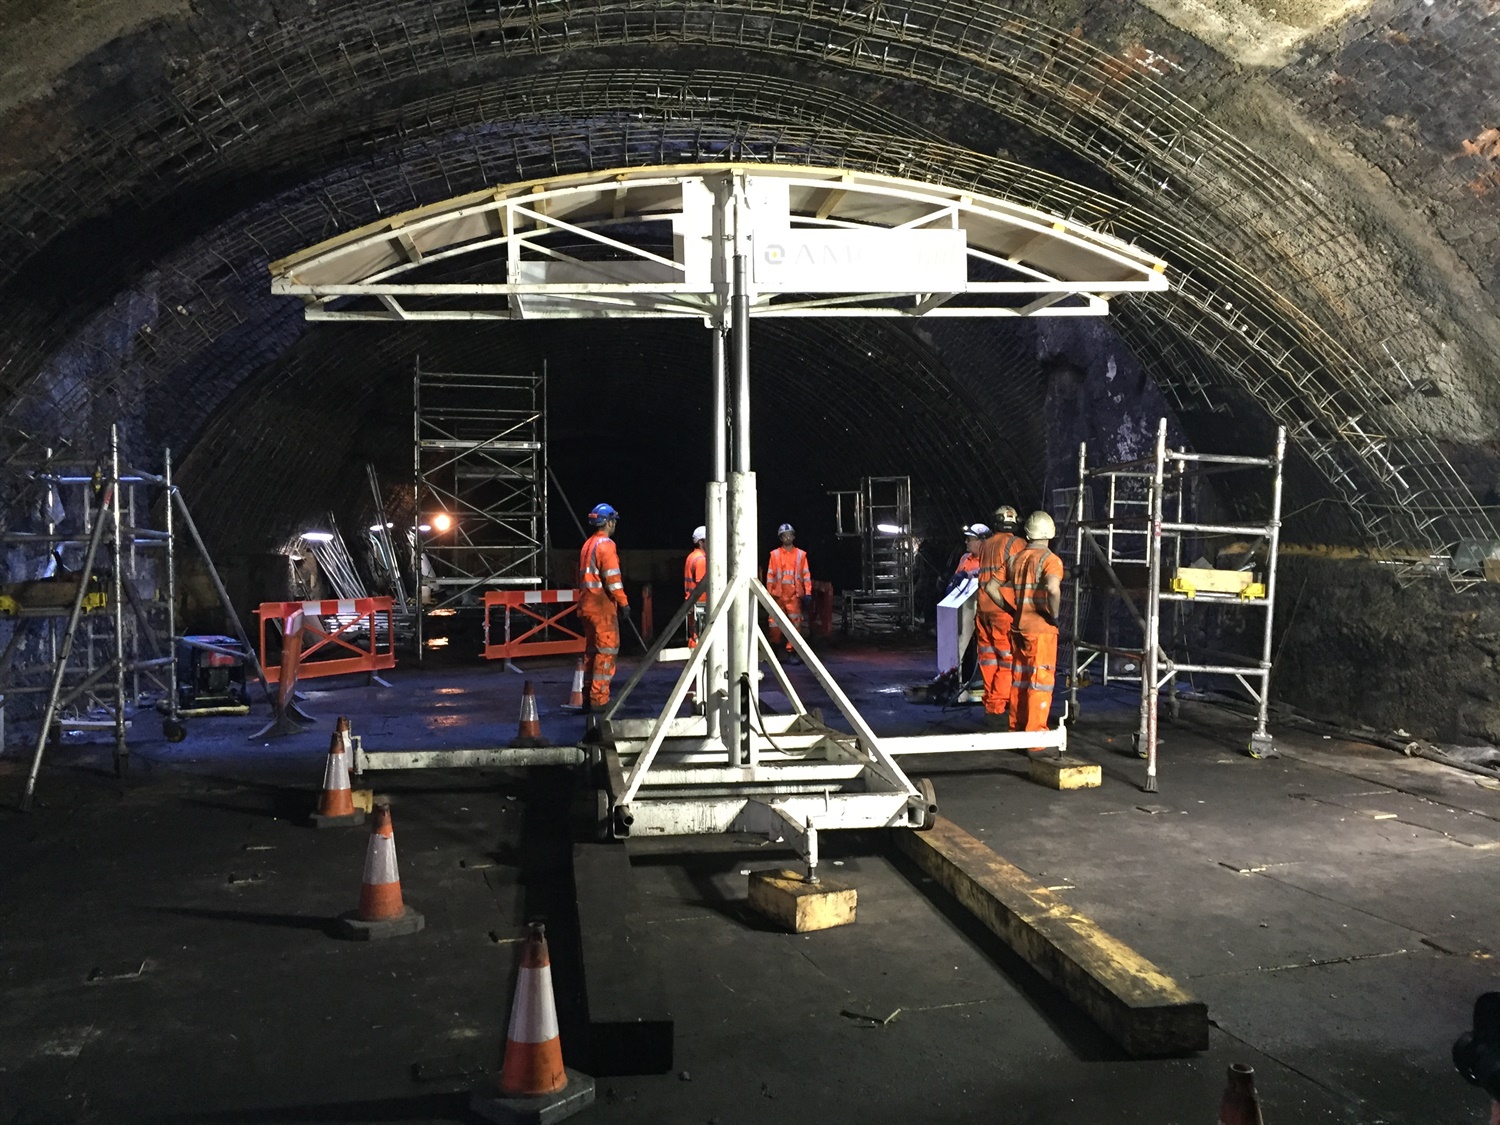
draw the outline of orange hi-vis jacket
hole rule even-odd
[[[695,547],[686,558],[684,569],[684,600],[690,599],[693,590],[706,575],[707,564],[705,549]],[[700,603],[707,603],[707,592],[703,589],[696,600]]]
[[[812,584],[806,551],[799,548],[778,546],[771,551],[767,564],[765,584],[770,594],[779,601],[789,600],[812,595]]]
[[[1049,618],[1049,597],[1045,581],[1050,576],[1063,577],[1062,559],[1045,546],[1026,548],[1015,555],[1010,563],[1009,574],[1017,611],[1014,628],[1018,632],[1026,634],[1058,634],[1058,628]]]
[[[1003,600],[1014,598],[1012,576],[1015,558],[1025,547],[1025,541],[1010,532],[1001,531],[995,533],[981,543],[979,555],[979,587],[976,610],[982,614],[1009,614],[1011,609],[1003,602],[997,605],[985,590],[992,577],[999,582]]]
[[[969,552],[965,552],[958,563],[955,574],[965,576],[973,575],[979,572],[981,564],[979,556]]]
[[[613,540],[598,530],[583,544],[580,555],[579,570],[580,608],[584,610],[613,610],[614,606],[625,606],[629,604],[623,586],[617,549]]]

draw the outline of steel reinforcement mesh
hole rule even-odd
[[[1013,118],[1105,170],[1130,202],[1092,193],[1049,176],[933,140],[868,106],[753,75],[677,75],[643,72],[559,75],[437,98],[369,122],[350,143],[376,150],[394,138],[432,135],[474,113],[531,117],[549,130],[502,155],[478,135],[470,138],[481,183],[576,169],[684,158],[813,160],[968,185],[1067,216],[1148,246],[1171,262],[1176,289],[1166,297],[1128,302],[1135,324],[1165,323],[1214,360],[1215,373],[1142,356],[1185,401],[1212,400],[1215,376],[1233,379],[1279,419],[1346,502],[1370,540],[1385,547],[1438,547],[1457,538],[1493,536],[1495,528],[1437,446],[1410,418],[1400,399],[1409,384],[1383,351],[1414,316],[1356,238],[1323,211],[1314,197],[1211,122],[1154,77],[1021,12],[991,4],[569,3],[506,5],[478,16],[471,6],[379,4],[324,6],[317,25],[282,27],[235,56],[218,54],[180,79],[172,95],[143,106],[43,177],[9,194],[0,206],[5,261],[18,262],[83,216],[103,213],[123,196],[143,205],[227,168],[291,159],[317,141],[285,126],[363,89],[500,57],[536,58],[593,46],[706,44],[804,60],[916,82]],[[388,208],[438,197],[409,145],[393,185],[368,185],[368,199]],[[16,391],[39,369],[48,349],[34,333],[9,341],[5,377]],[[840,126],[757,128],[750,120],[761,114],[841,116]],[[346,223],[371,209],[327,191],[325,216]],[[580,119],[613,106],[636,106],[640,126]],[[425,155],[455,192],[469,186],[445,171],[456,156]],[[286,230],[325,227],[284,215]],[[1352,290],[1346,279],[1358,271],[1370,279]]]

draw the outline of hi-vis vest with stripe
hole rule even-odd
[[[684,599],[691,597],[693,590],[706,574],[706,552],[701,548],[694,548],[686,558],[684,569]],[[706,602],[708,594],[705,590],[699,593],[698,602]]]
[[[1058,633],[1057,626],[1048,620],[1049,597],[1044,578],[1054,575],[1061,579],[1063,572],[1062,560],[1047,547],[1024,549],[1011,560],[1010,575],[1018,612],[1014,628],[1021,633]]]
[[[979,589],[977,611],[987,613],[1010,613],[1008,603],[1013,606],[1015,596],[1011,570],[1014,559],[1025,547],[1025,542],[1012,533],[1002,531],[994,534],[981,544],[979,555]],[[999,582],[1002,601],[998,606],[984,590],[992,578]]]
[[[601,533],[596,533],[587,540],[581,550],[579,570],[579,585],[584,598],[596,601],[601,598],[607,598],[622,606],[628,604],[623,588],[617,551],[613,540]]]
[[[772,550],[768,560],[765,583],[769,592],[775,597],[798,597],[812,594],[810,572],[806,552],[798,548],[777,547]]]

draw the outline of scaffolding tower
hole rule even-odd
[[[141,526],[151,507],[139,490],[163,479],[120,466],[117,436],[112,434],[110,459],[101,463],[57,456],[47,448],[35,462],[13,461],[9,467],[18,471],[17,489],[25,516],[0,536],[7,549],[10,581],[0,595],[0,614],[10,619],[11,629],[0,664],[0,692],[7,703],[33,696],[43,697],[42,738],[55,731],[112,730],[115,736],[114,767],[123,776],[128,762],[128,713],[152,695],[164,698],[175,691],[173,636],[176,572],[170,516],[165,530]]]
[[[0,664],[0,707],[12,697],[44,696],[30,771],[20,801],[23,810],[30,807],[49,734],[70,730],[113,730],[113,763],[118,777],[127,773],[129,715],[154,698],[165,704],[164,735],[177,742],[181,735],[176,668],[178,642],[212,648],[200,639],[177,636],[177,521],[198,551],[244,652],[226,654],[244,659],[266,686],[257,660],[179,489],[173,485],[170,449],[164,452],[163,475],[122,465],[118,425],[111,427],[108,455],[93,461],[55,456],[50,448],[34,461],[14,457],[6,467],[17,474],[15,494],[22,517],[0,535],[6,547],[11,581],[0,595],[0,616],[10,617],[13,626]],[[162,527],[148,527],[154,489],[161,503]]]
[[[833,491],[836,504],[836,537],[861,540],[862,589],[843,592],[843,626],[845,632],[909,630],[914,627],[914,573],[917,544],[913,537],[910,476],[863,476],[858,490]]]
[[[1104,682],[1138,682],[1140,697],[1136,750],[1147,762],[1144,791],[1157,792],[1159,696],[1166,690],[1172,715],[1176,715],[1178,675],[1207,674],[1233,677],[1256,703],[1256,723],[1248,741],[1248,753],[1257,759],[1276,756],[1274,741],[1267,728],[1285,429],[1278,429],[1274,454],[1264,457],[1195,453],[1167,447],[1167,420],[1159,422],[1153,457],[1130,462],[1089,467],[1086,444],[1080,445],[1078,484],[1069,521],[1074,541],[1072,606],[1073,636],[1069,698],[1069,718],[1079,714],[1079,690],[1085,673],[1097,663]],[[1192,522],[1187,493],[1193,481],[1206,474],[1270,470],[1268,516],[1262,523],[1218,524]],[[1202,604],[1262,613],[1257,657],[1237,656],[1199,646],[1197,660],[1183,641],[1183,613]],[[1249,541],[1235,569],[1184,564],[1185,547],[1227,537]]]
[[[541,588],[548,576],[546,373],[516,375],[423,371],[419,358],[414,371],[413,426],[417,529],[414,564],[420,611],[477,606],[488,588]]]

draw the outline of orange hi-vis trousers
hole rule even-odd
[[[1011,614],[979,612],[974,619],[978,661],[984,686],[983,707],[988,714],[1002,714],[1011,703],[1013,678],[1013,659],[1012,646],[1013,620]]]
[[[611,682],[614,675],[620,646],[618,614],[612,604],[606,609],[591,606],[586,602],[579,608],[579,615],[582,619],[585,642],[585,680],[588,686],[588,702],[595,710],[609,703]]]
[[[801,599],[800,595],[784,596],[773,591],[773,597],[787,615],[793,627],[801,634],[805,635]],[[792,652],[792,646],[789,640],[785,637],[773,618],[768,618],[768,639],[773,646],[784,644],[786,652]]]
[[[1046,731],[1055,688],[1058,636],[1055,632],[1039,633],[1024,633],[1017,631],[1012,634],[1014,665],[1010,703],[1010,730],[1015,731]]]

